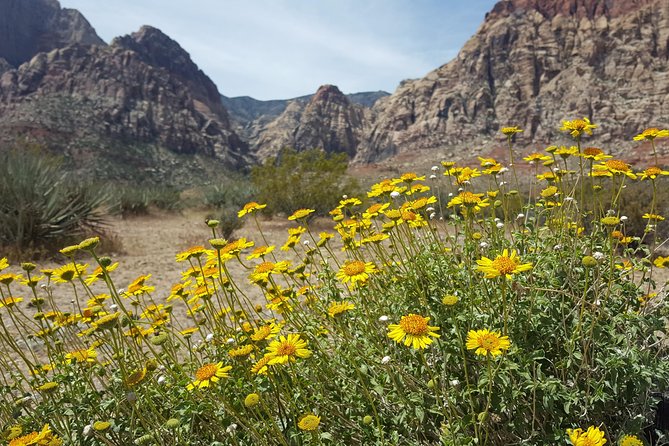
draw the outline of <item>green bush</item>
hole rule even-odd
[[[304,208],[316,209],[316,215],[324,215],[337,206],[342,196],[355,194],[359,188],[357,182],[346,174],[348,159],[345,154],[326,154],[323,150],[315,149],[299,152],[292,149],[284,149],[278,157],[252,169],[252,180],[257,190],[257,201],[267,204],[266,211],[272,214],[277,213],[289,214],[297,209]]]
[[[55,243],[62,244],[64,239],[71,237],[78,237],[87,232],[99,230],[103,222],[104,213],[101,209],[107,197],[101,189],[75,180],[72,175],[62,172],[60,160],[33,148],[17,149],[0,154],[0,241],[0,245],[10,246],[20,252],[27,248],[49,248]]]
[[[169,186],[154,186],[126,185],[113,189],[111,201],[113,211],[124,216],[133,215],[143,215],[149,212],[150,207],[166,210],[172,210],[178,208],[180,204],[180,193],[176,188]]]

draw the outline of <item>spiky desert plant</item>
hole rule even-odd
[[[13,247],[19,252],[28,247],[45,247],[55,240],[61,241],[63,237],[80,236],[85,230],[99,228],[103,222],[103,213],[101,208],[106,198],[105,193],[99,188],[79,182],[61,170],[61,161],[57,158],[45,154],[34,148],[15,148],[0,155],[0,230],[0,244]]]

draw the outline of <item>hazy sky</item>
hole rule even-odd
[[[321,84],[335,84],[346,93],[380,90],[393,92],[402,79],[421,77],[454,57],[462,45],[476,30],[496,0],[172,0],[59,0],[63,7],[79,9],[104,40],[109,42],[116,36],[132,33],[145,23],[159,28],[187,50],[195,62],[216,84],[220,92],[227,96],[251,96],[257,99],[284,99],[313,93]]]

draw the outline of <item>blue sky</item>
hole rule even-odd
[[[167,0],[60,0],[61,6],[81,11],[103,39],[108,42],[114,37],[134,32],[144,23],[160,29],[180,44],[204,72],[212,78],[221,93],[228,96],[247,95],[262,100],[289,98],[313,93],[321,84],[335,84],[346,93],[380,90],[393,92],[402,79],[421,77],[453,58],[464,43],[477,29],[496,0]]]

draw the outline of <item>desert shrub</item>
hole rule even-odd
[[[179,190],[175,187],[166,185],[162,186],[138,185],[120,185],[112,188],[110,200],[111,210],[116,213],[126,216],[133,215],[146,215],[152,207],[163,210],[171,210],[178,209],[181,204]]]
[[[247,176],[228,172],[225,176],[219,179],[212,185],[206,186],[203,191],[204,204],[211,209],[210,217],[219,221],[219,229],[222,235],[226,238],[230,237],[235,230],[241,228],[243,223],[237,216],[237,211],[250,201],[255,193],[254,187]]]
[[[252,181],[257,190],[256,200],[267,204],[266,211],[272,214],[277,213],[290,214],[297,209],[304,208],[317,210],[314,215],[325,215],[336,206],[343,195],[354,195],[358,190],[357,182],[346,174],[348,159],[346,154],[328,154],[319,149],[314,149],[298,152],[292,149],[285,149],[274,159],[253,168],[251,173]]]
[[[60,159],[41,152],[35,148],[19,148],[0,153],[0,234],[0,245],[12,246],[19,252],[28,248],[47,248],[73,237],[78,237],[85,232],[98,230],[103,223],[104,213],[103,207],[108,195],[99,187],[78,181],[75,176],[64,172]]]

